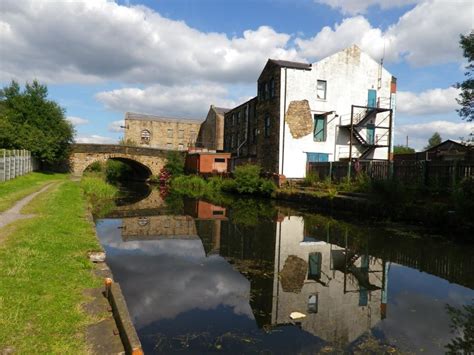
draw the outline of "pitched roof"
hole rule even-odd
[[[284,67],[290,68],[307,70],[311,70],[312,65],[308,63],[296,62],[281,60],[269,59],[269,61],[279,66]]]
[[[203,122],[203,119],[190,119],[186,118],[166,117],[147,114],[143,114],[130,112],[126,112],[125,117],[125,119],[134,120],[152,121],[171,122],[181,123],[194,124],[199,124]]]

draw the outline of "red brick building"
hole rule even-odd
[[[187,173],[205,174],[209,174],[218,173],[220,174],[228,172],[228,166],[231,155],[231,153],[227,153],[212,151],[205,150],[190,150],[186,156],[185,165],[185,169]]]

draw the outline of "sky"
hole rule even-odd
[[[421,151],[435,130],[445,139],[467,138],[474,129],[474,124],[463,121],[456,113],[458,91],[452,85],[464,79],[466,62],[459,44],[459,35],[469,33],[474,28],[474,2],[470,0],[115,0],[0,0],[0,83],[2,87],[15,80],[22,84],[36,79],[48,86],[50,98],[65,108],[67,117],[76,128],[76,142],[115,143],[124,134],[120,127],[126,111],[176,117],[204,119],[210,104],[223,107],[232,107],[256,95],[256,81],[268,58],[298,61],[313,63],[355,43],[378,62],[383,56],[385,68],[398,78],[397,109],[395,121],[395,144],[407,144]]]

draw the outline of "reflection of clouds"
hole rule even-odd
[[[393,290],[388,294],[389,301],[387,317],[379,326],[389,341],[395,344],[403,350],[424,349],[424,353],[435,354],[445,354],[444,346],[449,343],[453,336],[450,332],[451,320],[445,309],[446,303],[456,306],[467,303],[474,297],[474,291],[455,284],[450,284],[445,280],[399,265],[392,265],[392,271],[389,277],[389,284]]]
[[[249,305],[250,289],[249,281],[229,265],[225,259],[219,256],[206,257],[201,240],[170,240],[127,242],[122,242],[119,228],[121,220],[101,220],[97,228],[102,243],[108,252],[107,261],[121,286],[124,292],[129,310],[137,328],[142,328],[152,322],[164,319],[171,319],[182,313],[195,309],[207,310],[214,309],[221,305],[232,307],[235,314],[245,315],[253,320],[253,314]]]
[[[118,228],[122,225],[121,219],[104,219],[97,222],[97,229],[100,240],[107,252],[109,259],[112,255],[121,254],[128,251],[134,251],[139,254],[156,255],[169,254],[186,256],[199,258],[205,257],[205,252],[202,243],[200,239],[191,240],[169,239],[157,240],[131,241],[123,242],[121,235],[121,229]]]

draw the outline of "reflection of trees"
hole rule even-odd
[[[448,353],[453,354],[470,354],[474,353],[474,299],[471,304],[465,305],[460,308],[453,307],[448,304],[446,307],[447,311],[451,318],[451,326],[452,332],[456,335],[446,347]]]

